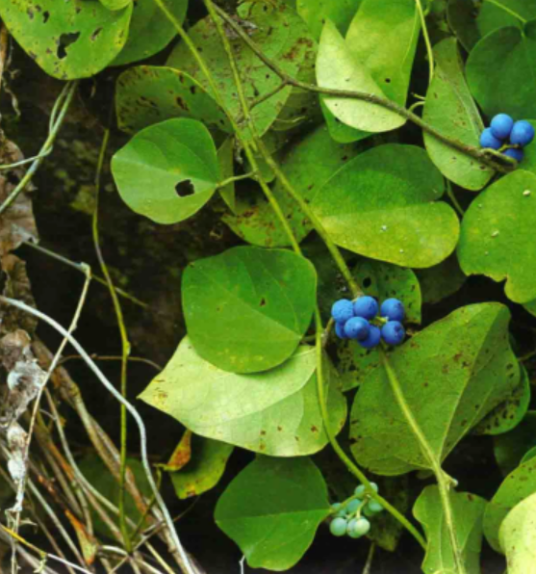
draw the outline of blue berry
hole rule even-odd
[[[331,310],[331,313],[334,320],[339,323],[343,323],[353,317],[353,305],[351,301],[347,299],[341,299],[334,303]]]
[[[347,534],[352,538],[359,538],[365,535],[370,531],[371,525],[369,521],[365,517],[360,517],[362,518],[351,520],[347,527]]]
[[[495,137],[492,132],[490,127],[483,130],[483,131],[480,137],[480,145],[484,148],[489,148],[497,150],[501,148],[503,144],[502,141]]]
[[[524,120],[519,121],[515,122],[510,135],[510,142],[513,144],[517,144],[523,146],[530,144],[533,140],[535,136],[535,129],[528,121]]]
[[[393,298],[391,298],[384,301],[381,306],[381,316],[386,317],[391,321],[403,321],[405,315],[404,306],[400,300]]]
[[[346,534],[347,526],[347,521],[343,518],[338,517],[333,519],[330,524],[330,531],[334,536],[341,537]]]
[[[354,316],[370,320],[376,316],[378,312],[378,304],[374,298],[369,296],[362,296],[357,299],[354,303]]]
[[[514,159],[518,162],[522,161],[524,157],[524,153],[522,149],[510,148],[503,152],[503,154]]]
[[[371,325],[368,337],[365,339],[358,342],[363,348],[370,349],[377,346],[380,342],[381,338],[381,332],[379,328],[375,325]]]
[[[345,323],[344,332],[347,338],[353,339],[364,340],[368,336],[370,329],[370,325],[368,321],[360,317],[353,317]]]
[[[350,501],[347,505],[345,509],[348,515],[349,514],[355,514],[357,511],[360,505],[361,504],[359,500],[355,499]]]
[[[381,328],[381,333],[382,337],[387,344],[395,346],[401,344],[405,337],[405,330],[402,324],[398,321],[389,321]]]
[[[375,500],[370,500],[366,505],[364,511],[367,516],[372,516],[381,513],[384,509],[382,505],[378,502]]]
[[[514,125],[514,120],[507,114],[502,113],[493,117],[490,126],[491,131],[493,136],[501,140],[505,140],[509,137],[511,132]]]
[[[335,331],[337,336],[341,339],[347,339],[347,337],[345,333],[345,323],[343,322],[336,322],[335,325]]]

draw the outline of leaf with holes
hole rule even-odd
[[[390,373],[383,364],[370,373],[362,384],[354,402],[351,417],[351,450],[358,462],[377,474],[394,475],[401,474],[417,469],[429,469],[443,461],[462,438],[492,410],[509,396],[519,383],[520,370],[509,344],[508,335],[509,311],[505,306],[493,303],[462,307],[417,334],[389,355]]]
[[[420,268],[436,265],[450,255],[455,248],[459,232],[458,218],[452,208],[439,200],[443,193],[443,177],[430,161],[423,149],[408,145],[388,144],[371,149],[350,161],[332,177],[314,197],[311,207],[335,243],[340,246],[365,256],[407,267]]]
[[[116,66],[123,65],[148,58],[164,49],[177,34],[176,28],[154,0],[136,0],[133,4],[133,10],[127,42],[112,64]],[[167,9],[178,22],[182,23],[186,15],[189,0],[162,0]]]
[[[259,457],[242,471],[232,482],[219,500],[215,510],[215,522],[228,536],[236,542],[245,556],[250,567],[279,571],[290,569],[299,561],[313,541],[317,528],[330,512],[327,489],[323,478],[316,466],[307,458],[287,460]]]
[[[508,298],[517,303],[527,303],[536,298],[536,287],[533,270],[536,265],[536,237],[533,232],[536,225],[536,175],[519,169],[505,176],[493,184],[477,197],[466,212],[462,223],[460,239],[458,247],[458,258],[462,269],[466,275],[483,274],[496,281],[506,280],[505,291]]]
[[[337,27],[341,34],[345,34],[354,16],[363,0],[338,0],[334,2],[330,0],[297,0],[297,12],[307,23],[312,34],[317,39],[320,37],[324,23],[328,20],[332,21]]]
[[[114,11],[109,10],[100,3],[75,1],[61,2],[54,0],[12,0],[0,3],[0,16],[15,39],[36,63],[48,74],[63,80],[93,76],[110,64],[126,43],[132,11],[132,3],[122,10]]]
[[[168,414],[199,435],[272,456],[289,457],[313,454],[321,450],[328,442],[324,429],[318,401],[316,371],[316,355],[314,347],[301,346],[289,360],[277,368],[261,373],[242,375],[220,370],[202,359],[196,352],[190,341],[186,337],[180,344],[176,352],[162,373],[153,380],[140,397],[143,401]],[[337,388],[336,374],[331,367],[325,369],[325,380],[331,432],[339,433],[346,418],[346,401]]]
[[[473,100],[465,81],[462,62],[455,38],[450,38],[442,41],[434,47],[435,61],[436,65],[434,78],[428,90],[422,119],[446,136],[476,148],[481,147],[479,142],[484,126],[476,105]],[[425,146],[431,159],[444,176],[465,189],[476,191],[482,189],[494,175],[494,171],[475,159],[441,142],[426,131],[424,137]]]
[[[116,152],[112,160],[112,172],[121,197],[132,210],[151,219],[157,223],[172,224],[188,218],[204,206],[215,192],[220,176],[220,172],[215,145],[206,127],[199,121],[188,119],[171,119],[144,129],[136,134],[125,147]]]
[[[501,527],[500,532],[500,543],[503,550],[506,555],[509,574],[536,574],[536,493],[534,493],[522,501],[508,514]]]
[[[224,370],[241,373],[248,373],[266,370],[281,364],[293,354],[310,324],[314,310],[316,290],[316,273],[310,262],[295,253],[284,250],[265,250],[253,247],[235,247],[217,256],[196,261],[188,266],[183,274],[182,289],[183,306],[188,334],[197,352],[206,360]]]
[[[262,52],[280,66],[284,72],[293,77],[297,76],[309,53],[315,49],[315,42],[309,33],[305,24],[293,10],[281,2],[273,0],[269,2],[247,3],[241,6],[239,13],[248,23],[252,30],[251,36]],[[189,36],[196,47],[201,49],[207,65],[211,71],[226,108],[238,119],[243,112],[226,52],[222,44],[215,25],[211,18],[206,17],[195,24],[189,31]],[[269,93],[281,84],[280,78],[261,61],[241,39],[232,37],[231,42],[233,52],[244,86],[246,100],[250,105],[262,95]],[[265,101],[257,105],[250,111],[259,135],[263,135],[275,121],[288,99],[292,88],[287,86]],[[184,70],[195,78],[212,95],[212,90],[187,46],[182,41],[173,51],[167,62],[168,66]]]
[[[133,133],[151,125],[173,118],[184,117],[202,121],[207,127],[232,132],[226,116],[213,99],[193,78],[184,72],[170,68],[159,66],[137,66],[127,70],[119,76],[116,87],[115,102],[119,128],[126,132]]]
[[[450,537],[438,487],[434,485],[425,488],[415,503],[413,511],[415,516],[424,527],[428,541],[425,559],[422,566],[423,572],[438,573],[456,573],[456,563],[451,546]],[[449,495],[452,512],[452,517],[455,527],[455,533],[467,573],[480,573],[480,554],[482,546],[482,525],[483,515],[486,508],[486,500],[472,494],[451,491]]]

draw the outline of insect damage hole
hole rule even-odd
[[[195,193],[195,188],[190,180],[180,181],[175,187],[175,190],[178,196],[182,198],[190,196]]]
[[[64,59],[67,55],[67,48],[73,44],[78,40],[80,36],[80,31],[75,33],[66,33],[61,35],[58,42],[57,57],[60,59]]]

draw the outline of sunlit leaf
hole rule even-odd
[[[517,505],[513,509],[504,520],[500,530],[500,542],[507,559],[509,574],[536,574],[536,494],[533,493]]]

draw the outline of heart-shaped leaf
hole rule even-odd
[[[299,348],[292,358],[279,367],[260,374],[240,375],[220,370],[199,357],[188,339],[184,339],[163,372],[155,378],[142,394],[140,398],[154,407],[170,415],[197,434],[271,456],[302,456],[320,451],[328,442],[318,404],[315,349],[304,346]],[[342,427],[346,417],[346,402],[335,386],[336,376],[331,369],[325,368],[329,412],[332,432],[338,432]]]
[[[498,29],[510,26],[516,26],[522,29],[523,23],[536,18],[536,4],[524,0],[495,0],[492,2],[488,1],[484,1],[478,10],[477,25],[481,38]]]
[[[479,139],[484,126],[465,81],[462,62],[455,38],[450,38],[442,41],[434,47],[435,61],[436,65],[434,78],[428,90],[423,115],[424,120],[446,136],[470,146],[479,147]],[[448,179],[469,190],[480,190],[486,185],[494,174],[493,170],[469,156],[441,142],[426,131],[424,135],[425,146],[432,161]]]
[[[427,486],[416,501],[413,511],[415,516],[423,526],[426,532],[427,544],[426,556],[422,566],[423,572],[438,573],[457,572],[455,559],[451,547],[450,535],[448,530],[439,492],[438,486]],[[472,494],[452,491],[449,494],[458,545],[461,550],[467,574],[480,574],[480,555],[482,544],[482,520],[486,505],[486,500]]]
[[[305,20],[313,36],[317,39],[320,37],[324,23],[330,19],[337,27],[342,34],[345,34],[351,21],[356,13],[363,0],[339,0],[336,2],[329,0],[297,0],[296,6],[298,14]]]
[[[430,469],[434,463],[438,466],[466,434],[489,412],[508,397],[519,382],[520,370],[508,342],[509,311],[504,305],[492,303],[462,307],[444,319],[433,324],[414,336],[389,356],[389,364],[397,379],[399,392],[394,386],[384,365],[369,373],[356,396],[351,415],[352,424],[351,428],[352,452],[360,464],[379,474],[396,475],[416,469]],[[417,436],[414,426],[420,429],[421,435]],[[405,405],[404,410],[400,405],[400,395]]]
[[[522,501],[509,513],[500,529],[500,542],[507,559],[509,574],[536,574],[536,493],[534,493]]]
[[[149,127],[137,133],[126,146],[119,150],[112,159],[112,172],[120,194],[122,198],[132,210],[157,222],[167,224],[176,223],[190,217],[205,205],[213,195],[220,177],[219,168],[215,145],[209,132],[203,124],[195,120],[182,118],[169,120]]]
[[[259,457],[234,479],[219,500],[215,512],[215,521],[222,530],[236,542],[245,556],[250,567],[281,571],[289,569],[299,561],[313,541],[317,528],[330,512],[327,489],[323,478],[316,466],[307,458],[297,458],[288,460]]]
[[[428,158],[424,150],[415,146],[388,144],[371,149],[350,161],[332,177],[314,197],[311,206],[334,242],[340,246],[368,257],[404,266],[418,268],[433,266],[445,259],[455,248],[459,232],[458,218],[450,206],[445,203],[436,201],[443,195],[443,178]]]
[[[127,39],[132,10],[132,3],[122,10],[113,11],[108,9],[99,2],[40,0],[39,2],[9,1],[0,3],[0,16],[15,39],[37,64],[50,75],[63,80],[93,76],[111,63],[124,46]]]
[[[460,265],[466,275],[483,274],[498,282],[506,279],[505,292],[510,300],[520,303],[526,303],[536,298],[536,287],[533,270],[536,263],[536,237],[533,232],[536,225],[536,175],[522,170],[517,170],[493,184],[475,199],[465,214],[462,224],[458,253]]]
[[[200,356],[223,370],[241,373],[263,371],[281,364],[294,353],[311,322],[315,304],[316,286],[316,273],[311,263],[304,258],[286,250],[268,250],[252,247],[235,247],[217,256],[196,261],[188,266],[183,274],[182,295],[185,318],[189,337]]]
[[[133,133],[151,125],[176,117],[185,117],[200,120],[208,127],[231,131],[228,119],[210,95],[204,90],[200,84],[185,72],[161,66],[137,66],[127,70],[118,77],[116,91],[115,102],[119,128],[126,132]]]

